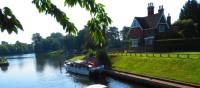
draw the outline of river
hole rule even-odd
[[[7,67],[1,67],[0,74],[0,88],[84,88],[89,85],[96,84],[102,84],[108,86],[108,88],[145,88],[143,87],[132,83],[128,83],[113,79],[114,78],[109,77],[97,79],[89,79],[88,77],[84,76],[80,76],[68,73],[65,70],[61,63],[62,61],[63,63],[63,59],[55,58],[36,57],[35,54],[25,54],[23,55],[9,56],[7,57],[10,65]]]

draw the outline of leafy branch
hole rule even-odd
[[[16,29],[20,29],[23,30],[23,28],[21,24],[18,19],[14,16],[10,8],[6,7],[4,7],[2,11],[0,8],[0,28],[2,33],[4,30],[8,30],[6,31],[10,34],[13,32],[18,33],[18,30]]]
[[[105,40],[104,38],[104,34],[101,33],[103,32],[104,33],[106,28],[111,24],[111,20],[108,16],[104,9],[104,5],[95,3],[95,0],[65,0],[64,4],[69,7],[73,7],[78,4],[80,5],[80,7],[84,8],[90,12],[92,18],[89,20],[87,24],[88,26],[93,39],[97,44],[102,45],[103,45]],[[77,33],[77,29],[73,23],[69,21],[69,19],[64,12],[59,9],[53,4],[52,5],[51,0],[33,0],[32,3],[34,3],[39,11],[40,12],[44,12],[45,14],[49,14],[55,17],[58,22],[62,25],[64,30],[70,34],[76,35],[75,34]]]

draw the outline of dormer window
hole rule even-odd
[[[159,25],[159,32],[165,32],[165,25]]]

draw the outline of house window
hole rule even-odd
[[[145,42],[145,45],[153,45],[154,37],[152,36],[153,37],[148,37],[144,38]]]
[[[132,47],[138,47],[139,41],[139,39],[132,39]]]
[[[159,25],[159,32],[165,32],[165,25]]]

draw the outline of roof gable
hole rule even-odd
[[[132,23],[131,26],[131,28],[141,28],[142,29],[140,24],[138,20],[135,18]]]
[[[135,18],[138,22],[140,25],[142,29],[151,29],[156,28],[158,24],[159,24],[162,17],[164,17],[164,14],[157,13],[157,14],[152,15],[144,17],[135,17]],[[165,21],[166,23],[166,19],[164,19]]]

